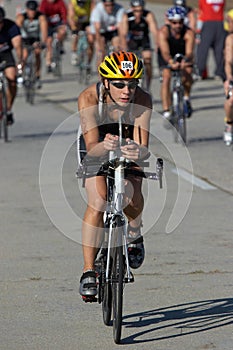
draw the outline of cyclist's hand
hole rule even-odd
[[[181,64],[178,62],[173,62],[171,65],[171,69],[173,70],[177,70],[180,69]]]
[[[123,156],[128,159],[133,160],[138,160],[140,157],[140,148],[138,144],[132,140],[128,138],[126,140],[127,144],[121,147],[121,151]]]
[[[110,134],[109,132],[108,134],[106,134],[103,142],[105,150],[111,151],[116,150],[119,146],[119,136]]]

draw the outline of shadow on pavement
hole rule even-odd
[[[122,339],[122,344],[145,343],[184,336],[196,333],[198,333],[233,324],[233,298],[226,298],[224,299],[204,300],[171,306],[128,315],[123,318],[123,324],[125,328],[140,329],[140,331],[134,333],[132,336]]]

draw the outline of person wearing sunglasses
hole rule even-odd
[[[102,61],[105,55],[109,53],[106,46],[113,47],[113,50],[118,50],[122,48],[120,41],[123,15],[125,11],[122,5],[118,4],[113,0],[104,0],[96,4],[91,14],[90,20],[91,26],[91,32],[95,37],[96,56],[97,64],[97,68]]]
[[[136,53],[140,53],[144,63],[146,74],[146,88],[149,92],[152,76],[152,53],[151,42],[149,33],[150,33],[154,42],[155,51],[158,46],[158,27],[157,22],[153,13],[145,8],[145,0],[131,0],[130,4],[131,7],[124,16],[123,21],[123,27],[122,31],[124,36],[122,41],[123,43],[125,39],[125,48]]]
[[[183,74],[184,95],[185,103],[186,103],[187,117],[190,117],[192,113],[192,108],[190,100],[191,87],[193,82],[192,73],[192,67],[194,56],[195,35],[193,30],[184,25],[184,19],[186,15],[186,11],[183,7],[175,6],[168,9],[166,13],[167,19],[169,23],[164,25],[159,32],[159,40],[158,61],[161,72],[162,79],[161,88],[161,95],[163,111],[163,117],[166,121],[170,121],[171,113],[170,114],[171,100],[170,85],[172,73],[172,70],[181,69]],[[173,61],[174,56],[179,53],[183,55],[184,57],[180,63]],[[169,123],[165,122],[165,126],[169,127]]]
[[[78,159],[81,163],[85,156],[93,157],[97,161],[107,160],[109,151],[119,149],[124,157],[136,162],[140,159],[145,159],[149,154],[148,149],[150,122],[152,107],[152,100],[150,95],[138,86],[139,81],[143,73],[143,64],[134,53],[121,51],[105,57],[98,69],[101,79],[99,83],[91,85],[78,96],[78,107],[80,119],[80,127],[78,135]],[[89,296],[95,296],[97,292],[94,270],[94,262],[101,243],[103,232],[103,215],[105,207],[106,189],[106,181],[104,176],[86,178],[85,185],[88,201],[83,221],[82,236],[84,267],[80,282],[80,293],[84,300]],[[143,237],[141,233],[143,204],[144,202],[141,188],[143,179],[130,175],[126,182],[125,205],[125,213],[128,219],[128,250],[130,266],[134,268],[139,268],[144,260],[144,250]],[[123,143],[119,146],[119,117],[122,122],[122,133]]]

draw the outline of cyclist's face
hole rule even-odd
[[[36,10],[26,9],[27,15],[29,19],[33,19],[35,17],[36,13],[36,11],[34,11]]]
[[[184,24],[183,20],[171,20],[170,22],[172,30],[177,33],[180,33],[183,27],[183,22]]]
[[[141,17],[143,13],[143,7],[141,6],[136,6],[132,8],[135,18],[141,18]]]
[[[104,3],[104,7],[106,12],[109,14],[111,14],[113,12],[114,4],[113,2],[106,2],[108,3]]]
[[[137,85],[137,80],[135,79],[128,79],[124,80],[118,79],[120,80],[115,79],[117,80],[105,80],[105,87],[109,89],[112,99],[121,106],[123,107],[128,105],[132,100],[133,96],[134,96]]]

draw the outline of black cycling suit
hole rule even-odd
[[[35,42],[39,42],[40,40],[40,26],[39,19],[42,14],[40,11],[37,11],[33,20],[30,20],[28,17],[26,12],[24,13],[23,14],[24,19],[23,24],[21,28],[21,32],[23,41],[23,44],[27,45],[31,45]]]
[[[171,57],[173,57],[178,53],[185,55],[185,42],[184,37],[188,29],[189,28],[184,25],[181,32],[181,37],[178,39],[176,39],[172,36],[171,29],[170,25],[166,24],[167,27],[169,31],[168,44],[169,42],[170,53]],[[159,67],[163,67],[168,65],[168,62],[164,60],[163,56],[162,58],[161,50],[159,48],[158,51],[158,61]]]
[[[143,13],[139,23],[135,23],[135,17],[132,11],[127,12],[129,29],[128,30],[128,38],[129,40],[128,45],[129,49],[134,51],[138,49],[149,50],[151,49],[149,34],[149,29],[148,24],[146,20],[147,15],[151,12],[147,10],[143,10]]]
[[[12,53],[13,46],[12,43],[12,39],[17,36],[20,35],[20,30],[18,26],[12,20],[8,19],[4,19],[3,22],[3,26],[1,30],[0,31],[0,62],[6,61],[6,68],[8,67],[15,66],[15,61],[14,57]]]

